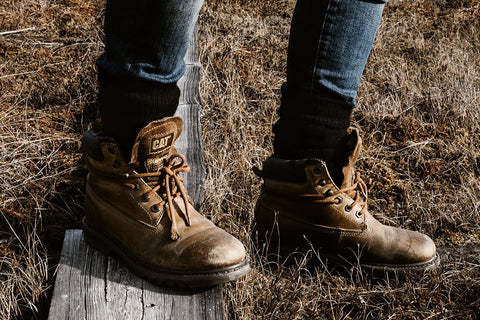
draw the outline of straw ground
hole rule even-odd
[[[200,17],[199,26],[203,68],[202,95],[204,107],[202,121],[208,172],[203,210],[213,221],[241,239],[247,246],[254,269],[245,279],[227,286],[225,298],[228,319],[478,319],[480,283],[480,59],[480,7],[476,0],[391,1],[388,5],[361,84],[354,121],[364,136],[364,149],[358,166],[370,189],[370,208],[383,223],[421,231],[433,237],[442,251],[442,266],[439,271],[402,282],[374,281],[358,272],[346,277],[330,273],[324,268],[308,269],[309,257],[290,267],[279,267],[268,265],[250,238],[253,207],[262,183],[250,170],[273,152],[271,125],[275,123],[280,94],[279,89],[284,80],[289,27],[294,5],[293,0],[207,0]],[[94,61],[102,50],[103,0],[7,0],[0,3],[0,32],[18,31],[0,35],[0,180],[0,318],[45,318],[64,229],[80,227],[85,171],[78,143],[80,135],[96,117],[95,105],[96,83]]]

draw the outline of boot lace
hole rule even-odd
[[[301,197],[314,198],[314,202],[318,203],[331,204],[339,204],[341,200],[338,197],[338,195],[344,193],[355,201],[345,209],[354,208],[353,207],[358,204],[363,208],[359,212],[360,216],[361,215],[365,214],[368,209],[368,189],[366,184],[360,176],[360,172],[356,172],[354,182],[350,187],[343,188],[333,192],[325,199],[325,195],[319,194],[305,194]]]
[[[171,229],[170,231],[172,240],[177,240],[180,236],[177,229],[176,218],[178,214],[173,205],[173,198],[180,196],[184,202],[185,210],[183,214],[186,220],[186,225],[190,226],[189,198],[183,184],[184,179],[177,175],[182,172],[189,172],[190,168],[186,163],[185,157],[179,153],[175,153],[167,160],[165,165],[160,170],[156,172],[130,174],[129,177],[136,178],[142,178],[152,188],[141,197],[147,201],[155,193],[159,194],[162,200],[152,206],[152,210],[159,211],[163,205],[171,222]],[[139,187],[132,183],[125,183],[125,185],[133,189]]]

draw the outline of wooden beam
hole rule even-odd
[[[90,247],[84,242],[82,230],[67,230],[64,240],[62,254],[57,272],[54,291],[48,319],[53,320],[63,319],[80,320],[99,319],[106,320],[120,319],[124,320],[135,319],[151,320],[158,319],[189,319],[193,320],[208,319],[216,320],[224,319],[223,308],[223,295],[221,287],[201,289],[173,289],[156,286],[134,275],[125,267],[113,258],[109,257]]]
[[[182,134],[177,141],[177,149],[180,153],[184,154],[191,171],[183,176],[185,180],[184,184],[197,209],[202,203],[204,195],[204,183],[206,172],[203,154],[203,141],[201,135],[200,113],[201,109],[200,87],[201,73],[201,65],[199,59],[198,32],[195,31],[191,41],[184,60],[187,68],[183,77],[179,80],[178,85],[181,91],[179,106],[175,114],[183,119],[183,130]]]

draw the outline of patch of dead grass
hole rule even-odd
[[[433,236],[437,244],[479,244],[480,202],[478,163],[479,153],[479,101],[480,97],[478,41],[479,15],[475,2],[431,2],[393,1],[388,6],[361,85],[354,121],[364,136],[364,149],[359,166],[370,187],[371,207],[379,219],[388,224],[418,230]],[[201,17],[201,42],[204,77],[202,84],[204,107],[203,123],[207,164],[209,168],[204,209],[208,212],[223,212],[214,216],[214,220],[248,243],[254,204],[261,184],[250,169],[271,154],[272,128],[279,103],[279,88],[284,80],[288,29],[294,3],[286,1],[280,10],[268,10],[269,2],[247,1],[249,5],[239,0],[223,5],[215,1],[208,3]],[[374,283],[367,278],[359,282],[331,275],[321,268],[314,274],[307,272],[302,263],[293,268],[269,269],[251,244],[249,251],[256,269],[243,281],[230,285],[227,298],[229,318],[236,319],[437,319],[452,318],[475,319],[479,301],[475,293],[479,288],[468,284],[479,277],[477,255],[457,256],[455,260],[445,260],[439,272],[406,282]]]
[[[313,271],[307,268],[308,258],[291,267],[277,268],[266,263],[250,240],[253,207],[262,182],[250,170],[272,153],[271,125],[275,123],[281,85],[285,79],[288,32],[294,1],[212,0],[206,2],[200,18],[200,36],[204,74],[202,83],[203,113],[202,122],[208,171],[203,209],[217,223],[241,239],[247,246],[254,269],[244,280],[227,285],[225,300],[229,319],[475,319],[480,308],[479,293],[480,161],[480,82],[480,14],[476,0],[393,1],[389,3],[361,85],[354,121],[361,128],[365,147],[359,166],[370,187],[370,206],[385,223],[419,230],[433,236],[438,245],[473,244],[469,247],[443,249],[442,268],[437,272],[403,282],[375,282],[361,275],[340,277],[321,267]],[[2,171],[0,178],[0,278],[0,318],[7,319],[20,312],[25,318],[31,309],[40,317],[44,316],[39,300],[53,280],[53,271],[65,228],[77,227],[82,214],[84,169],[78,152],[78,138],[95,115],[95,82],[94,61],[102,49],[101,30],[103,0],[8,0],[0,2],[0,31],[36,27],[30,31],[0,37],[0,167]]]

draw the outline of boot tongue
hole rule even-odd
[[[171,155],[177,152],[175,148],[175,143],[182,131],[182,120],[178,117],[171,117],[151,122],[140,131],[136,139],[132,150],[132,154],[130,164],[137,172],[158,172],[164,165],[165,161],[169,159]]]
[[[361,151],[362,141],[359,134],[358,130],[354,128],[349,128],[348,131],[347,147],[347,151],[348,159],[346,159],[346,163],[342,170],[344,178],[341,186],[342,189],[352,186],[354,183],[355,175],[354,166],[358,159],[359,155]]]

